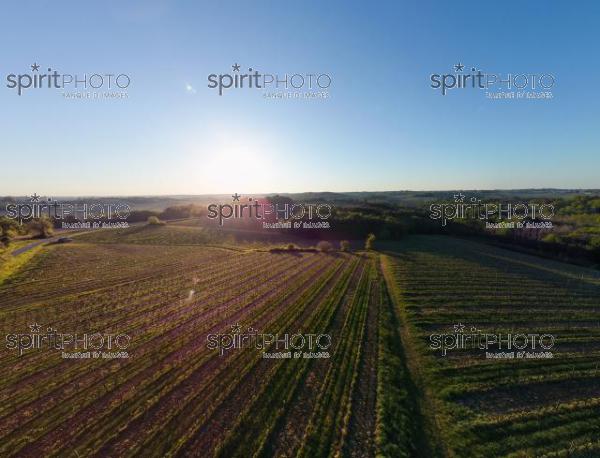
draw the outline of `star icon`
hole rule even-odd
[[[459,202],[463,202],[466,196],[459,192],[459,194],[454,194],[454,201],[458,203]]]
[[[35,193],[33,193],[35,194],[30,196],[30,201],[33,202],[39,202],[40,196]]]
[[[238,323],[234,324],[236,325],[231,325],[232,334],[240,334],[241,332],[241,325]]]
[[[457,333],[462,333],[465,327],[466,326],[460,323],[454,325],[454,332]]]
[[[41,327],[42,326],[36,323],[38,322],[34,323],[36,324],[30,325],[29,324],[30,330],[32,333],[36,333],[40,332]]]
[[[238,72],[240,71],[240,65],[236,63],[232,66],[233,70],[233,71]]]
[[[33,66],[32,64],[31,66],[32,72],[37,71],[39,71],[39,66],[38,64],[34,62]]]
[[[455,72],[462,72],[464,68],[464,65],[460,63],[459,63],[454,66]]]
[[[236,193],[233,195],[232,196],[233,200],[231,201],[238,201],[239,203],[240,199],[241,195],[240,195]]]

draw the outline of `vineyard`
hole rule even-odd
[[[163,455],[175,456],[246,456],[250,453],[284,455],[298,452],[310,457],[313,446],[328,454],[351,447],[358,455],[373,455],[376,406],[377,314],[380,291],[372,280],[377,275],[375,258],[364,255],[309,253],[284,254],[192,246],[121,244],[90,244],[81,242],[47,248],[0,288],[2,333],[28,334],[33,323],[63,332],[125,334],[131,336],[127,359],[63,359],[59,350],[45,348],[25,350],[23,354],[3,348],[0,363],[4,374],[0,387],[0,456],[59,456],[71,450],[80,456]],[[228,331],[233,324],[253,327],[263,332],[329,333],[332,337],[331,358],[266,359],[255,349],[230,350],[222,355],[206,346],[208,334]]]
[[[393,295],[400,307],[407,335],[407,351],[414,350],[420,369],[414,372],[424,387],[424,410],[432,419],[444,451],[449,455],[481,457],[502,456],[600,456],[600,272],[533,257],[470,242],[442,237],[415,237],[403,243],[391,244],[382,261]],[[431,334],[456,333],[455,325],[492,334],[547,333],[556,337],[552,359],[487,359],[484,350],[466,348],[449,351],[445,356],[431,348]]]
[[[105,231],[80,237],[73,243],[44,247],[0,285],[0,330],[2,334],[45,334],[48,327],[59,333],[128,335],[127,358],[65,358],[57,348],[8,349],[4,341],[0,355],[0,456],[208,456],[231,457],[266,456],[292,457],[457,456],[565,456],[592,456],[599,453],[600,421],[600,277],[597,272],[455,239],[419,236],[382,247],[379,252],[274,252],[254,248],[208,245],[202,234],[160,227],[150,237],[144,230],[127,232],[126,241]],[[526,331],[556,334],[555,358],[536,360],[489,360],[478,350],[454,350],[443,356],[429,347],[429,336],[459,323],[493,332]],[[325,357],[266,358],[263,354],[277,350],[275,341],[262,347],[229,348],[222,352],[207,345],[210,336],[237,334],[251,328],[262,334],[328,334],[332,340]]]

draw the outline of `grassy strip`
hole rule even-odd
[[[32,242],[28,241],[26,242],[14,243],[8,248],[0,252],[0,285],[6,283],[11,277],[19,272],[23,266],[24,266],[35,256],[42,251],[44,245],[40,244],[16,256],[13,256],[12,252]]]
[[[419,450],[427,450],[426,440],[420,427],[423,421],[415,395],[416,388],[410,376],[399,332],[400,325],[384,281],[380,279],[380,295],[379,342],[377,389],[377,417],[375,441],[377,457],[406,457],[419,456]]]
[[[432,394],[425,379],[425,375],[421,369],[425,365],[420,357],[412,336],[415,332],[411,327],[398,285],[393,274],[392,261],[388,255],[380,255],[380,266],[390,298],[395,319],[397,349],[401,349],[409,377],[405,378],[413,382],[409,386],[410,394],[417,406],[416,412],[419,412],[420,424],[420,429],[424,435],[423,440],[417,440],[419,450],[416,451],[416,455],[397,455],[400,456],[451,456],[445,445],[444,439],[441,434],[442,424],[446,422],[441,413],[440,403]],[[398,396],[399,401],[403,396]]]

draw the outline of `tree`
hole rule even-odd
[[[556,244],[561,243],[561,237],[555,234],[551,233],[546,235],[542,238],[543,243],[544,242],[549,243],[554,243]]]
[[[7,234],[4,233],[4,230],[1,225],[0,228],[0,246],[8,247],[10,243],[10,239]]]
[[[346,252],[350,251],[350,244],[348,240],[341,240],[340,243],[340,249],[342,252]]]
[[[589,240],[589,246],[593,249],[600,249],[600,236],[591,236],[591,238]]]
[[[24,226],[20,226],[14,219],[7,218],[9,217],[0,216],[0,233],[4,236],[12,237],[17,234],[24,234],[26,229]]]
[[[31,220],[28,224],[28,230],[36,236],[42,238],[49,238],[53,233],[53,225],[51,221],[48,217],[42,217],[40,218]]]
[[[367,250],[371,250],[373,249],[373,245],[376,239],[375,235],[373,233],[369,233],[366,239],[365,244],[365,249]]]
[[[147,224],[150,225],[163,225],[164,223],[158,217],[153,215],[153,216],[148,217]]]
[[[333,246],[330,242],[326,241],[319,241],[316,247],[319,251],[326,253],[329,252],[333,250]]]
[[[182,205],[167,207],[163,212],[158,215],[162,220],[166,220],[185,219],[204,215],[203,207],[193,204],[188,205]]]

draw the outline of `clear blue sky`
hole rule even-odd
[[[600,2],[521,2],[513,3],[452,1],[328,2],[150,1],[65,1],[11,2],[4,5],[0,20],[0,126],[0,195],[38,194],[53,195],[113,195],[449,189],[548,187],[600,187],[600,96],[597,77],[600,72]],[[450,92],[446,97],[429,87],[430,73],[450,73],[457,62],[493,73],[552,73],[556,78],[552,100],[487,100],[481,91]],[[234,62],[267,73],[329,73],[333,79],[328,100],[264,100],[257,91],[231,91],[220,97],[207,86],[207,74],[229,73]],[[64,100],[56,90],[31,90],[20,97],[6,86],[8,74],[30,73],[33,62],[63,73],[128,73],[132,79],[127,100]]]

